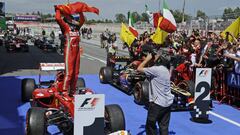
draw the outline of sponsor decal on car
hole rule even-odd
[[[36,96],[43,97],[45,95],[43,93],[40,93],[36,94]]]

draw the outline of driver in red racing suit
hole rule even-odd
[[[79,45],[80,40],[80,36],[79,31],[81,27],[84,23],[85,21],[84,17],[83,12],[94,12],[98,14],[99,10],[93,7],[88,7],[85,3],[77,2],[76,3],[65,5],[61,5],[55,6],[56,15],[55,16],[56,20],[60,27],[65,39],[64,48],[64,52],[65,72],[63,86],[63,91],[68,91],[69,89],[69,96],[73,96],[76,90],[76,85],[80,68],[80,43]],[[74,20],[73,14],[77,14],[75,13],[79,14],[79,20]],[[61,17],[64,16],[64,18]]]

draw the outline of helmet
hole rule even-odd
[[[80,18],[79,16],[75,15],[68,15],[70,16],[66,16],[62,19],[71,26],[79,27],[80,26],[76,24],[71,21],[74,20],[78,22]]]

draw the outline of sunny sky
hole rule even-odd
[[[135,11],[136,11],[140,13],[144,12],[145,6],[143,5],[147,4],[150,10],[153,11],[157,11],[159,8],[159,0],[70,0],[70,2],[81,1],[85,2],[90,5],[96,7],[100,9],[100,14],[99,16],[90,14],[90,15],[86,14],[90,18],[103,19],[108,18],[112,19],[116,18],[114,17],[116,13],[122,13],[127,14],[128,10]],[[57,4],[66,4],[68,0],[0,0],[6,3],[6,7],[5,5],[6,12],[16,13],[17,12],[25,13],[26,12],[32,13],[34,11],[40,11],[46,13],[54,13],[54,9],[53,6]],[[223,11],[223,9],[227,7],[231,7],[234,8],[238,6],[240,7],[240,0],[186,0],[186,5],[185,9],[186,13],[191,15],[195,15],[197,10],[200,9],[206,12],[207,15],[222,15]],[[182,9],[183,3],[184,0],[166,0],[170,9]]]

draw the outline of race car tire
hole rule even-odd
[[[99,76],[100,82],[104,84],[109,83],[112,81],[112,68],[110,67],[101,67],[99,74]]]
[[[23,49],[24,52],[29,52],[29,48],[27,44]]]
[[[29,109],[27,113],[26,120],[26,135],[47,135],[47,127],[46,114],[45,116],[46,110],[43,108],[37,107],[33,107]]]
[[[24,48],[24,52],[29,52],[29,48]]]
[[[125,119],[124,114],[120,106],[116,104],[111,104],[113,105],[106,105],[105,108],[105,122],[106,120],[105,127],[105,131],[112,133],[120,130],[125,130]]]
[[[22,82],[22,87],[21,92],[22,102],[29,102],[32,97],[32,92],[35,90],[36,86],[35,80],[30,78],[25,78],[27,79],[23,79]]]
[[[187,91],[191,94],[191,98],[192,97],[194,96],[195,88],[195,83],[194,82],[189,80],[190,81],[183,80],[185,81],[182,81],[177,85],[178,87]]]
[[[82,78],[78,78],[76,86],[78,88],[85,88],[86,87],[85,80]]]
[[[133,89],[133,94],[135,103],[139,104],[140,105],[148,105],[148,101],[149,97],[148,99],[149,91],[149,82],[147,81],[140,81],[136,83]]]

